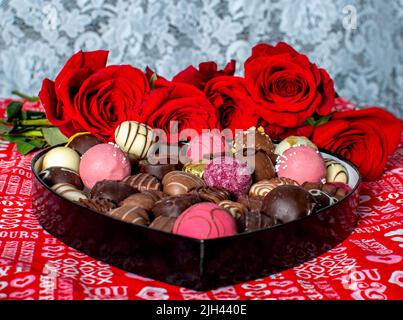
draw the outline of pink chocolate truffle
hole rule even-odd
[[[292,179],[296,181],[301,185],[305,182],[323,182],[326,175],[326,170],[325,163],[318,151],[306,146],[298,146],[287,149],[278,159],[276,168],[279,177],[284,177]]]
[[[226,142],[225,137],[217,133],[210,132],[206,133],[203,133],[199,135],[192,138],[186,150],[186,156],[191,162],[195,163],[199,162],[203,160],[210,160],[213,154],[221,154],[229,151],[229,146]]]
[[[216,204],[208,202],[202,202],[194,205],[185,210],[177,219],[173,227],[173,233],[189,237],[200,239],[208,239],[229,236],[233,235],[237,233],[237,228],[236,221],[230,213]]]
[[[230,157],[219,157],[212,160],[206,167],[204,173],[204,179],[207,185],[211,187],[220,187],[229,191],[238,196],[247,194],[252,183],[251,171],[247,164],[239,162],[237,159]]]
[[[123,151],[113,144],[98,144],[87,150],[82,156],[79,169],[80,176],[85,186],[91,189],[98,181],[107,180],[121,180],[131,174],[131,168],[130,161]]]

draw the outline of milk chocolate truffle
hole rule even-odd
[[[151,210],[156,202],[167,196],[163,193],[163,192],[155,190],[145,190],[144,192],[138,193],[133,194],[123,200],[120,204],[122,206],[128,205],[133,206],[137,206],[149,211]]]
[[[79,155],[83,155],[87,150],[96,145],[106,142],[88,132],[80,132],[70,137],[67,142],[66,147],[69,147],[76,151]]]
[[[144,159],[145,158],[153,140],[153,129],[145,124],[134,121],[124,121],[116,128],[115,133],[115,141],[123,151],[136,156],[140,159]]]
[[[122,206],[107,212],[107,215],[111,216],[125,222],[141,225],[148,225],[150,222],[148,214],[143,208],[141,208],[133,206]]]
[[[298,186],[299,184],[295,181],[291,179],[282,177],[278,178],[274,178],[269,180],[263,180],[256,183],[251,186],[249,193],[250,196],[255,197],[260,196],[258,197],[263,197],[271,191],[277,187],[283,185],[294,185]]]
[[[193,163],[189,162],[184,165],[182,169],[185,172],[190,173],[194,175],[200,177],[198,178],[203,178],[205,169],[207,165],[207,163]]]
[[[252,149],[263,150],[269,155],[273,154],[275,149],[271,139],[265,132],[263,127],[258,127],[257,129],[254,127],[252,127],[247,130],[237,134],[235,137],[234,145],[232,150],[234,154],[235,153],[242,152],[243,149],[247,149],[251,148]]]
[[[164,193],[171,195],[176,195],[188,193],[190,191],[197,188],[206,186],[205,182],[200,178],[192,174],[180,171],[172,171],[165,175],[162,181]]]
[[[172,232],[173,227],[175,223],[176,219],[175,217],[164,216],[160,216],[153,220],[153,222],[148,226],[151,228],[152,228],[167,232]]]
[[[243,195],[237,199],[237,203],[238,202],[244,205],[248,210],[249,211],[255,211],[260,212],[262,208],[263,204],[263,197],[254,197],[246,195]]]
[[[285,223],[302,218],[312,213],[316,204],[315,200],[311,194],[302,187],[291,185],[282,185],[284,186],[279,186],[266,195],[263,201],[262,213],[270,217],[273,217],[275,225]]]
[[[256,211],[247,211],[241,218],[239,222],[243,231],[245,232],[249,232],[261,229],[270,227],[274,225],[274,221],[273,217],[262,214],[260,212]]]
[[[116,208],[116,204],[106,199],[100,198],[92,198],[90,199],[80,199],[79,202],[86,207],[102,213],[105,213],[115,208]]]
[[[133,176],[129,176],[124,179],[123,180],[123,181],[136,189],[140,191],[151,190],[161,190],[161,184],[158,180],[158,179],[151,175],[146,173],[140,173],[138,174]]]
[[[106,199],[113,202],[117,204],[132,194],[137,192],[137,190],[126,183],[122,181],[107,180],[103,180],[96,183],[90,192],[90,198],[99,198]]]
[[[74,186],[70,184],[66,183],[59,183],[52,186],[51,189],[58,194],[63,197],[71,201],[78,201],[81,199],[87,199],[87,197],[84,192],[78,189]]]
[[[213,187],[204,187],[196,189],[195,191],[203,201],[212,202],[217,204],[225,200],[229,200],[232,198],[230,192],[225,189],[221,188]]]
[[[158,163],[154,164],[150,164],[147,160],[141,160],[138,164],[140,173],[146,173],[151,175],[157,178],[157,179],[162,180],[164,176],[168,173],[177,169],[177,166],[174,164],[162,164]]]
[[[43,181],[46,184],[50,187],[56,184],[61,183],[68,183],[74,186],[79,189],[83,189],[84,186],[78,173],[75,171],[68,168],[58,167],[51,167],[39,172],[39,176]]]
[[[331,183],[327,183],[323,184],[321,183],[307,182],[303,184],[303,186],[307,191],[312,190],[319,190],[324,192],[329,195],[329,196],[334,197],[338,200],[342,199],[344,197],[348,194],[348,191],[345,189]]]
[[[223,200],[225,201],[221,201],[218,205],[223,208],[229,211],[233,217],[237,220],[241,219],[241,217],[247,213],[248,209],[243,204],[236,202],[228,200]]]
[[[347,184],[348,182],[348,172],[346,168],[339,162],[335,160],[331,159],[325,159],[326,171],[326,181],[331,183],[332,182],[339,182]]]
[[[246,161],[248,165],[253,171],[252,177],[253,181],[257,182],[263,180],[273,179],[276,175],[275,168],[269,155],[266,151],[262,150],[254,149],[244,149],[243,151],[242,158],[237,158]]]
[[[170,196],[157,201],[152,209],[152,213],[154,214],[154,217],[163,216],[175,217],[179,216],[182,212],[192,205],[201,202],[201,199],[195,194],[184,194],[182,195]]]
[[[62,167],[70,169],[74,171],[79,172],[80,160],[80,156],[77,152],[70,148],[66,147],[55,147],[46,153],[43,159],[42,171],[51,167]]]

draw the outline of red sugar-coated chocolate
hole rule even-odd
[[[208,239],[235,235],[237,232],[237,228],[236,221],[228,211],[213,203],[207,202],[202,202],[194,205],[185,210],[177,219],[174,224],[172,232],[176,234],[199,239]]]
[[[247,194],[252,183],[251,171],[247,164],[248,163],[241,163],[236,159],[228,157],[219,157],[214,159],[206,166],[204,174],[204,178],[207,185],[211,187],[218,187],[223,188],[229,191],[238,196]]]

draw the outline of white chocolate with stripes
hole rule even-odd
[[[146,157],[153,140],[153,129],[145,124],[134,121],[124,121],[116,128],[115,133],[115,141],[118,146],[125,152],[129,154],[133,155],[143,160]]]
[[[78,189],[74,186],[68,183],[59,183],[54,185],[51,189],[61,196],[71,201],[78,201],[81,199],[87,199],[87,197],[84,192]]]

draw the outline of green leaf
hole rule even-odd
[[[13,120],[14,119],[20,119],[22,115],[21,112],[21,108],[22,110],[23,103],[14,101],[9,103],[6,110],[7,114],[6,121],[9,122]]]
[[[332,116],[333,115],[331,112],[330,114],[322,117],[317,120],[316,125],[317,126],[319,126],[328,122]]]
[[[25,155],[37,148],[34,143],[26,142],[27,141],[22,142],[22,141],[17,143],[17,150],[20,154]]]
[[[47,128],[43,128],[42,131],[45,139],[47,143],[51,146],[58,145],[56,144],[66,143],[68,139],[67,138],[67,137],[63,135],[57,127],[51,127]]]
[[[153,73],[149,80],[151,89],[154,89],[155,87],[155,82],[157,79],[157,74],[155,73]]]
[[[310,125],[315,126],[316,122],[313,117],[310,117],[306,119],[306,123]]]

